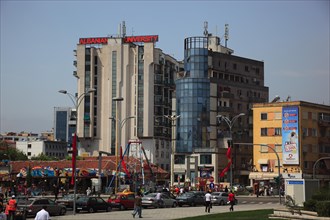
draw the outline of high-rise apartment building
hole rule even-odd
[[[179,70],[180,63],[175,59],[154,46],[158,40],[158,35],[138,36],[126,36],[124,25],[123,32],[117,36],[101,38],[81,38],[75,51],[76,59],[73,64],[78,68],[74,73],[78,80],[78,95],[85,93],[88,89],[95,88],[95,92],[86,94],[77,110],[78,114],[78,121],[77,125],[80,151],[93,155],[97,155],[99,150],[115,154],[115,146],[117,141],[124,149],[130,140],[140,140],[150,162],[158,164],[162,168],[169,171],[171,150],[171,122],[164,115],[172,115],[172,100],[174,89],[174,76]],[[116,124],[117,122],[119,131],[116,136]]]

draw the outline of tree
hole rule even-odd
[[[4,141],[1,141],[0,144],[0,159],[2,160],[6,159],[7,160],[13,161],[26,160],[28,159],[27,155],[25,154],[21,151],[16,149],[17,148],[10,147],[8,143]]]
[[[35,156],[31,157],[31,160],[35,160],[46,161],[56,161],[60,160],[56,157],[50,157],[44,154],[45,153],[41,153],[37,156]]]

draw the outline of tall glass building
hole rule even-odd
[[[208,37],[191,37],[184,40],[184,73],[180,76],[176,82],[176,93],[177,107],[176,112],[180,116],[177,121],[176,153],[193,153],[195,148],[209,148],[209,137],[208,132],[210,124],[210,118],[209,114],[210,108],[210,82],[208,76]]]

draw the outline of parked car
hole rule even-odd
[[[94,197],[80,197],[76,202],[76,211],[77,213],[81,211],[87,211],[90,213],[96,212],[100,210],[103,210],[107,212],[110,212],[112,209],[111,205],[100,197],[96,197],[92,196]]]
[[[65,194],[67,195],[63,195],[63,197],[58,199],[59,200],[55,200],[59,203],[64,205],[68,208],[73,208],[73,206],[74,194]],[[83,194],[76,194],[76,201],[81,197],[87,197],[87,195]]]
[[[19,209],[24,209],[26,214],[26,216],[35,216],[37,212],[41,210],[43,206],[47,206],[47,210],[51,216],[58,215],[65,215],[67,210],[65,206],[56,202],[53,200],[46,198],[30,198],[26,200],[22,200],[18,202],[17,207]]]
[[[142,207],[146,208],[149,207],[159,208],[170,207],[176,207],[177,205],[177,201],[169,196],[168,193],[161,193],[161,204],[159,205],[157,200],[156,197],[157,193],[150,193],[142,197]]]
[[[196,191],[197,192],[190,191],[192,192],[187,192],[182,194],[182,195],[177,196],[176,199],[178,203],[178,206],[188,205],[193,206],[200,205],[204,205],[204,195],[206,195],[202,192]]]
[[[230,193],[224,192],[212,192],[211,195],[212,196],[211,199],[211,203],[214,204],[220,205],[224,205],[228,204],[228,194]],[[238,202],[238,201],[235,197],[235,204],[239,203]]]
[[[114,195],[110,196],[107,202],[111,205],[112,208],[119,208],[120,210],[133,209],[134,207],[135,194],[132,192],[128,192],[126,193],[118,193]]]

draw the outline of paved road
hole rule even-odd
[[[183,207],[171,208],[153,209],[151,208],[147,209],[143,209],[142,213],[143,219],[157,219],[161,220],[170,219],[175,219],[196,216],[205,215],[209,214],[204,212],[205,209],[202,205],[197,207]],[[52,217],[52,220],[103,220],[116,219],[120,220],[133,219],[132,214],[132,210],[125,211],[114,211],[106,213],[107,212],[89,213],[81,213],[74,215],[56,216]],[[278,203],[270,202],[264,202],[261,204],[240,204],[234,207],[235,211],[242,211],[251,210],[266,209],[283,208],[283,206]],[[229,212],[229,206],[213,206],[210,213],[220,213]]]

